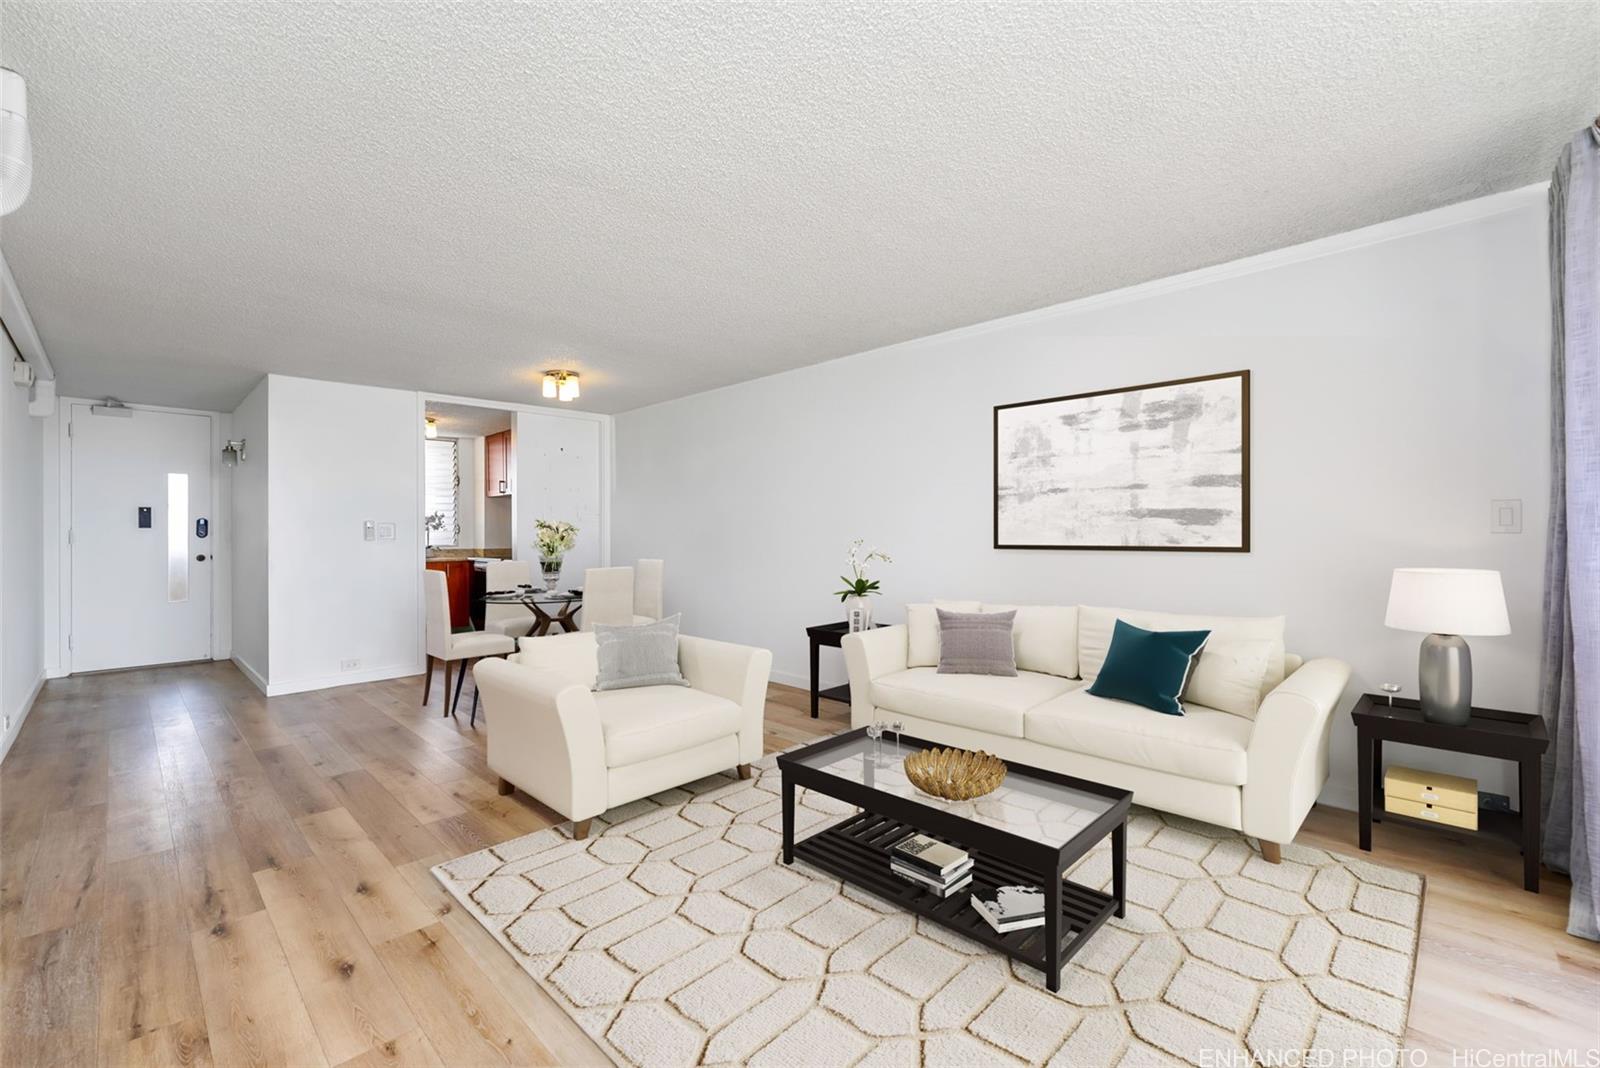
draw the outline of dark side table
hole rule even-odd
[[[819,697],[850,703],[850,686],[846,684],[819,691],[819,649],[825,646],[835,648],[841,648],[842,639],[849,631],[847,622],[842,621],[828,624],[806,627],[809,642],[810,692],[810,718],[819,718]],[[874,623],[874,629],[887,625]]]
[[[1541,791],[1540,760],[1550,741],[1544,722],[1538,715],[1474,707],[1468,724],[1458,726],[1430,723],[1422,717],[1417,700],[1395,697],[1392,707],[1384,695],[1363,694],[1351,712],[1357,731],[1360,849],[1371,851],[1371,823],[1385,821],[1439,829],[1439,825],[1383,809],[1383,742],[1389,741],[1516,762],[1519,770],[1520,814],[1479,810],[1479,834],[1497,835],[1520,846],[1524,860],[1524,889],[1539,892]]]

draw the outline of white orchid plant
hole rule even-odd
[[[534,544],[543,559],[560,558],[565,552],[571,550],[574,546],[578,528],[569,522],[538,519],[536,523],[536,540]]]
[[[836,593],[842,602],[851,597],[866,597],[879,592],[879,581],[866,577],[872,562],[892,563],[891,557],[886,553],[876,548],[864,549],[864,539],[854,539],[849,548],[848,561],[853,577],[840,576],[846,587]]]

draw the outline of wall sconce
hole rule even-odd
[[[550,399],[557,399],[562,402],[569,402],[580,397],[579,376],[577,372],[559,370],[544,372],[542,397]]]
[[[223,462],[225,466],[231,467],[246,461],[246,439],[237,440],[229,440],[222,449]]]
[[[432,440],[438,438],[438,424],[435,418],[430,417],[425,420],[425,438]]]

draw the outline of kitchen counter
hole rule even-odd
[[[477,559],[496,559],[503,560],[512,558],[512,550],[507,548],[453,547],[444,549],[429,550],[426,556],[427,561],[469,561]]]

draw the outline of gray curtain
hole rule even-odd
[[[1574,935],[1600,941],[1600,128],[1588,127],[1563,150],[1550,187],[1550,243],[1553,320],[1551,375],[1552,417],[1552,497],[1546,561],[1545,608],[1540,707],[1553,739],[1543,766],[1544,859],[1552,868],[1569,872],[1573,883],[1567,931]]]

